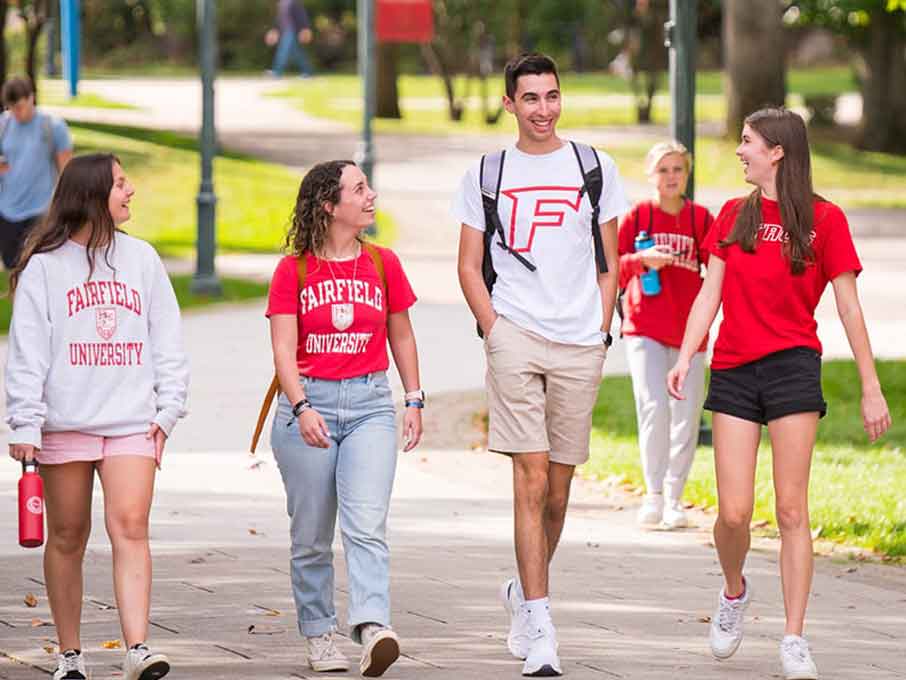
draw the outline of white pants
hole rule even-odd
[[[641,336],[624,336],[636,405],[641,460],[648,494],[663,493],[670,499],[680,499],[692,464],[696,447],[700,417],[704,396],[704,352],[699,352],[693,356],[684,385],[685,400],[671,399],[666,388],[666,376],[678,358],[679,351],[650,338]]]

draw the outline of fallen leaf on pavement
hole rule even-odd
[[[116,639],[117,640],[108,640],[101,643],[101,647],[105,649],[121,649],[121,644],[120,640]]]
[[[248,531],[250,535],[256,535],[258,534],[257,530],[253,528],[249,528]]]
[[[54,654],[56,649],[54,644],[48,643],[43,646],[44,651],[48,654]]]
[[[711,617],[709,616],[706,616],[698,618],[698,622],[703,623],[710,623],[711,621]]]
[[[27,607],[32,608],[36,607],[38,603],[37,597],[32,593],[30,592],[25,595],[24,602]]]
[[[31,621],[31,627],[38,627],[51,625],[51,624],[38,618],[33,618]]]

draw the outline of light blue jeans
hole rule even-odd
[[[338,381],[300,377],[307,398],[326,422],[331,437],[328,450],[306,445],[285,395],[280,395],[270,440],[286,489],[291,538],[291,577],[300,633],[309,638],[335,629],[333,541],[338,513],[347,567],[349,587],[348,623],[354,639],[358,640],[358,624],[372,622],[390,626],[389,579],[389,550],[385,539],[388,508],[395,474],[397,455],[394,405],[387,377],[383,372]]]
[[[297,64],[301,74],[308,76],[312,75],[312,68],[306,53],[305,49],[298,41],[297,34],[290,30],[281,33],[273,61],[272,68],[274,75],[281,76],[289,64],[291,60]]]

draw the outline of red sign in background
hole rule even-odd
[[[434,25],[432,0],[376,0],[376,30],[378,43],[423,43],[430,42],[434,36]]]

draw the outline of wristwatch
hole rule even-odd
[[[404,399],[404,404],[406,408],[415,407],[423,410],[425,401],[425,392],[421,389],[405,392]]]
[[[613,342],[613,337],[610,332],[602,332],[602,342],[606,348],[610,348]]]
[[[303,412],[312,408],[311,403],[306,399],[302,399],[294,405],[292,409],[292,413],[294,417],[298,417]]]

